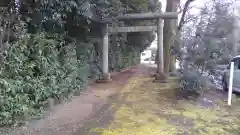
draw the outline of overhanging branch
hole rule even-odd
[[[185,22],[185,16],[189,6],[191,3],[192,2],[196,0],[187,0],[185,4],[184,5],[183,11],[179,24],[177,29],[178,29],[179,32],[183,26]]]

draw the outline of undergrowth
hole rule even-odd
[[[185,69],[183,73],[182,73],[180,86],[181,90],[186,91],[197,94],[203,93],[202,92],[204,89],[206,85],[206,78],[200,73],[195,69],[193,68],[189,69]]]

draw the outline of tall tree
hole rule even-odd
[[[173,29],[172,28],[172,32],[171,39],[169,39],[173,41],[170,41],[171,54],[170,55],[169,71],[169,72],[173,72],[175,70],[176,62],[176,53],[175,55],[173,51],[175,50],[172,50],[173,46],[179,46],[179,43],[178,42],[180,37],[179,33],[180,34],[177,29],[178,24],[178,20],[172,20],[171,24]],[[177,12],[178,7],[180,4],[180,0],[173,0],[173,7],[172,12]],[[176,47],[179,48],[181,47]]]
[[[172,20],[168,19],[165,19],[164,22],[164,28],[163,33],[164,33],[163,37],[164,53],[164,70],[166,74],[169,70],[170,64],[170,45],[171,39],[173,32],[173,25]],[[173,10],[173,0],[167,0],[166,5],[166,12],[172,12]]]
[[[176,22],[173,20],[164,20],[164,33],[163,37],[164,47],[164,60],[165,58],[164,64],[164,68],[165,72],[169,72],[172,68],[170,70],[170,66],[173,67],[175,66],[175,58],[171,57],[171,51],[176,51],[173,53],[179,53],[180,49],[180,46],[172,46],[175,45],[176,41],[179,42],[180,38],[180,32],[182,28],[186,21],[186,14],[190,5],[194,0],[187,0],[184,5],[183,8],[182,12],[182,16],[180,17],[180,21],[178,25],[176,31],[174,27]],[[179,0],[167,0],[166,7],[166,12],[172,12],[177,10],[177,7],[175,7],[179,4]],[[157,56],[155,60],[157,63]],[[173,35],[176,34],[176,36]],[[180,5],[179,6],[180,8]],[[174,25],[173,24],[174,22]]]
[[[187,32],[185,27],[185,31],[183,34],[183,46],[187,51],[184,55],[184,61],[188,61],[188,65],[190,65],[199,69],[203,72],[204,71],[214,73],[214,70],[217,64],[228,62],[227,58],[228,59],[232,53],[233,43],[232,43],[234,24],[234,18],[233,14],[230,10],[231,2],[221,1],[212,1],[212,3],[208,3],[202,8],[198,19],[190,21],[192,22],[187,25],[191,30]]]

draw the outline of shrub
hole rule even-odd
[[[81,57],[77,58],[76,50],[76,46],[74,42],[66,43],[61,37],[53,35],[47,35],[43,33],[40,34],[28,35],[27,34],[21,39],[14,44],[12,44],[8,51],[8,54],[5,61],[0,70],[0,87],[1,91],[0,96],[0,125],[13,124],[18,120],[25,116],[33,116],[42,112],[43,108],[46,104],[48,98],[58,98],[63,95],[76,91],[78,89],[84,89],[87,83],[89,74],[89,68],[87,62],[88,57],[86,53]],[[87,51],[82,48],[82,52],[89,52]]]
[[[180,85],[182,91],[183,90],[196,93],[199,94],[203,91],[205,84],[206,86],[206,82],[205,80],[206,78],[201,75],[197,70],[192,68],[193,69],[185,69],[185,71],[183,71],[183,73],[181,77],[181,81]]]
[[[96,54],[103,50],[95,50],[93,45],[89,42],[84,42],[73,40],[66,40],[64,36],[58,35],[52,35],[44,33],[38,33],[34,34],[25,34],[16,42],[11,44],[4,62],[1,66],[0,73],[0,125],[13,124],[21,120],[26,116],[29,117],[41,114],[49,98],[53,98],[58,99],[62,96],[67,96],[68,94],[80,89],[84,89],[88,84],[89,78],[96,79],[100,71],[101,62]],[[139,61],[140,51],[135,53],[128,53],[133,51],[122,48],[124,45],[117,47],[110,52],[109,56],[110,64],[115,71],[135,64]]]

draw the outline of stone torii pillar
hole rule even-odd
[[[164,63],[163,48],[163,20],[159,18],[157,22],[157,44],[158,56],[157,73],[163,73],[164,71]]]
[[[166,83],[167,81],[167,77],[165,73],[164,72],[164,59],[163,44],[163,21],[160,17],[157,21],[157,49],[158,51],[157,55],[158,53],[157,70],[155,75],[155,79],[154,82]]]
[[[106,24],[103,29],[103,42],[102,40],[103,47],[102,45],[103,52],[103,56],[102,54],[103,58],[102,56],[103,60],[103,68],[102,71],[103,69],[103,74],[108,74],[108,51],[109,47],[107,46],[109,46],[108,39],[108,33],[107,29],[108,25]]]
[[[108,62],[109,62],[108,58],[109,50],[109,39],[108,24],[104,24],[103,28],[102,29],[102,37],[103,35],[102,40],[102,73],[101,78],[100,80],[104,82],[107,82],[111,80],[109,71],[108,67],[109,68]]]
[[[158,20],[157,27],[153,26],[138,26],[126,27],[108,28],[108,24],[104,24],[103,31],[102,29],[103,34],[102,41],[102,53],[103,51],[102,58],[102,74],[101,79],[97,81],[100,82],[107,82],[111,80],[108,68],[108,56],[109,42],[108,40],[109,32],[113,33],[126,32],[137,32],[150,31],[154,31],[157,29],[158,38],[159,58],[157,73],[155,80],[160,81],[162,81],[161,82],[166,80],[166,76],[164,75],[163,60],[164,60],[163,55],[163,19],[177,19],[178,13],[174,12],[156,13],[149,12],[147,13],[143,13],[127,14],[121,15],[116,17],[116,19],[120,21],[131,20]]]

